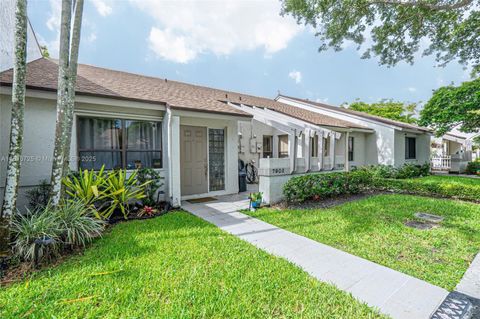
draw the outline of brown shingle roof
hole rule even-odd
[[[334,106],[305,99],[282,95],[279,95],[279,97],[283,97],[289,99],[305,103],[307,104],[325,109],[341,112],[351,115],[353,115],[367,119],[402,128],[421,131],[426,132],[432,132],[432,130],[428,128],[402,122],[381,117],[362,112],[352,110],[342,107]]]
[[[344,128],[360,128],[365,129],[366,127],[328,116],[305,110],[267,98],[254,96],[163,79],[102,68],[83,64],[78,64],[76,94],[140,101],[149,103],[168,104],[173,108],[189,110],[228,114],[251,117],[252,116],[228,105],[227,101],[267,108],[308,122],[317,125]],[[56,91],[57,85],[58,65],[56,60],[41,58],[27,64],[27,88]],[[0,73],[0,85],[11,85],[13,76],[13,70],[8,70]]]

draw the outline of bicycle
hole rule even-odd
[[[251,160],[249,164],[248,162],[245,166],[246,173],[246,177],[247,183],[251,184],[258,183],[258,171],[254,164],[255,164],[255,160]]]

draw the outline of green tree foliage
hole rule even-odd
[[[50,56],[48,49],[49,48],[45,45],[41,46],[40,45],[40,49],[41,51],[42,57],[47,58],[51,57]]]
[[[467,82],[463,82],[460,86],[456,87],[451,85],[440,88],[434,92],[432,97],[426,104],[424,108],[421,112],[420,124],[424,125],[428,125],[434,128],[438,135],[442,135],[460,124],[460,130],[466,132],[477,132],[480,128],[480,79]]]
[[[417,121],[414,117],[416,105],[415,103],[407,104],[401,102],[397,102],[389,100],[383,100],[376,103],[369,104],[361,101],[356,101],[348,105],[349,109],[370,114],[390,119],[407,123],[415,124]]]
[[[282,0],[282,14],[289,14],[294,16],[299,23],[312,26],[317,30],[317,35],[321,41],[320,50],[325,50],[330,47],[341,51],[345,41],[353,41],[359,50],[364,42],[371,44],[363,53],[363,58],[368,58],[372,55],[380,57],[380,64],[392,66],[401,61],[413,63],[415,55],[420,49],[423,55],[434,55],[440,64],[444,65],[454,60],[466,65],[471,65],[476,73],[480,72],[480,0]]]

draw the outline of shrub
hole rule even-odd
[[[31,261],[34,259],[35,245],[35,241],[38,239],[49,238],[53,240],[53,244],[48,247],[40,246],[38,252],[38,257],[40,258],[49,256],[56,252],[60,245],[60,238],[62,230],[59,227],[56,217],[51,208],[47,205],[44,209],[32,210],[27,209],[27,214],[22,214],[18,212],[11,217],[11,231],[14,240],[12,249],[15,255],[26,261]]]
[[[93,170],[90,171],[86,170],[78,172],[78,175],[70,175],[64,178],[63,182],[66,188],[66,193],[74,200],[82,202],[84,206],[91,210],[99,219],[100,217],[95,206],[95,204],[105,197],[105,195],[103,191],[105,187],[105,181],[104,166],[100,169],[97,173]]]
[[[135,170],[127,179],[127,171],[122,169],[111,171],[108,175],[105,182],[106,186],[104,193],[105,198],[109,201],[110,207],[101,213],[104,218],[109,218],[116,209],[120,209],[125,219],[127,219],[130,212],[129,205],[136,201],[144,199],[146,197],[145,192],[145,188],[150,182],[150,181],[140,184],[137,179],[137,173]]]
[[[81,202],[71,200],[69,201],[64,201],[54,212],[58,226],[61,232],[61,239],[66,244],[76,246],[84,246],[93,239],[100,236],[104,228],[104,222],[91,215],[91,211],[84,206]]]
[[[47,180],[42,180],[38,186],[27,192],[27,196],[29,204],[29,208],[33,210],[42,209],[46,207],[48,203],[50,194],[50,185]]]
[[[460,199],[472,201],[480,201],[480,187],[471,185],[466,185],[443,182],[435,181],[437,182],[425,182],[420,179],[374,179],[373,187],[379,190],[387,190],[397,192],[430,196],[435,196]]]
[[[480,171],[480,160],[476,160],[471,162],[470,162],[467,164],[466,171],[467,174],[477,174],[478,171]]]
[[[350,194],[357,193],[370,184],[371,174],[368,170],[359,169],[357,171],[349,173],[345,172],[331,173],[321,173],[304,175],[291,178],[284,186],[283,192],[287,201],[294,202],[302,202],[309,199],[318,198],[325,198],[345,194]]]
[[[144,205],[149,206],[155,206],[158,202],[157,190],[164,185],[162,181],[164,179],[158,172],[153,169],[149,168],[142,168],[138,170],[137,176],[138,184],[141,185],[145,185],[145,193],[146,197],[142,200]],[[146,183],[150,181],[150,183]]]
[[[48,205],[42,209],[33,210],[27,210],[27,214],[22,214],[18,212],[13,215],[11,221],[11,232],[14,240],[13,245],[13,250],[14,254],[23,260],[30,261],[34,259],[36,240],[49,238],[53,240],[53,243],[47,247],[43,245],[38,246],[38,257],[39,259],[53,255],[64,245],[77,246],[84,246],[94,238],[100,236],[104,228],[104,222],[90,215],[90,210],[85,207],[82,203],[73,201],[63,201],[56,209]]]

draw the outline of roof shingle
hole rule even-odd
[[[326,109],[345,113],[350,115],[354,115],[363,118],[372,120],[386,124],[396,126],[402,128],[415,130],[427,132],[432,132],[432,130],[428,128],[415,125],[385,118],[383,117],[377,116],[362,112],[352,110],[342,107],[335,106],[303,99],[284,95],[280,95],[277,97],[282,97],[304,103],[314,106]]]
[[[367,127],[328,116],[305,110],[271,99],[211,88],[158,78],[107,69],[83,64],[78,64],[76,90],[77,94],[139,101],[158,104],[168,104],[173,108],[235,115],[251,117],[252,116],[225,103],[228,101],[267,108],[305,121],[317,125],[344,128],[358,128],[363,129]],[[58,66],[57,61],[52,59],[41,58],[27,64],[27,87],[33,89],[56,91],[57,87]],[[13,70],[8,70],[0,73],[0,85],[11,85],[13,77]]]

